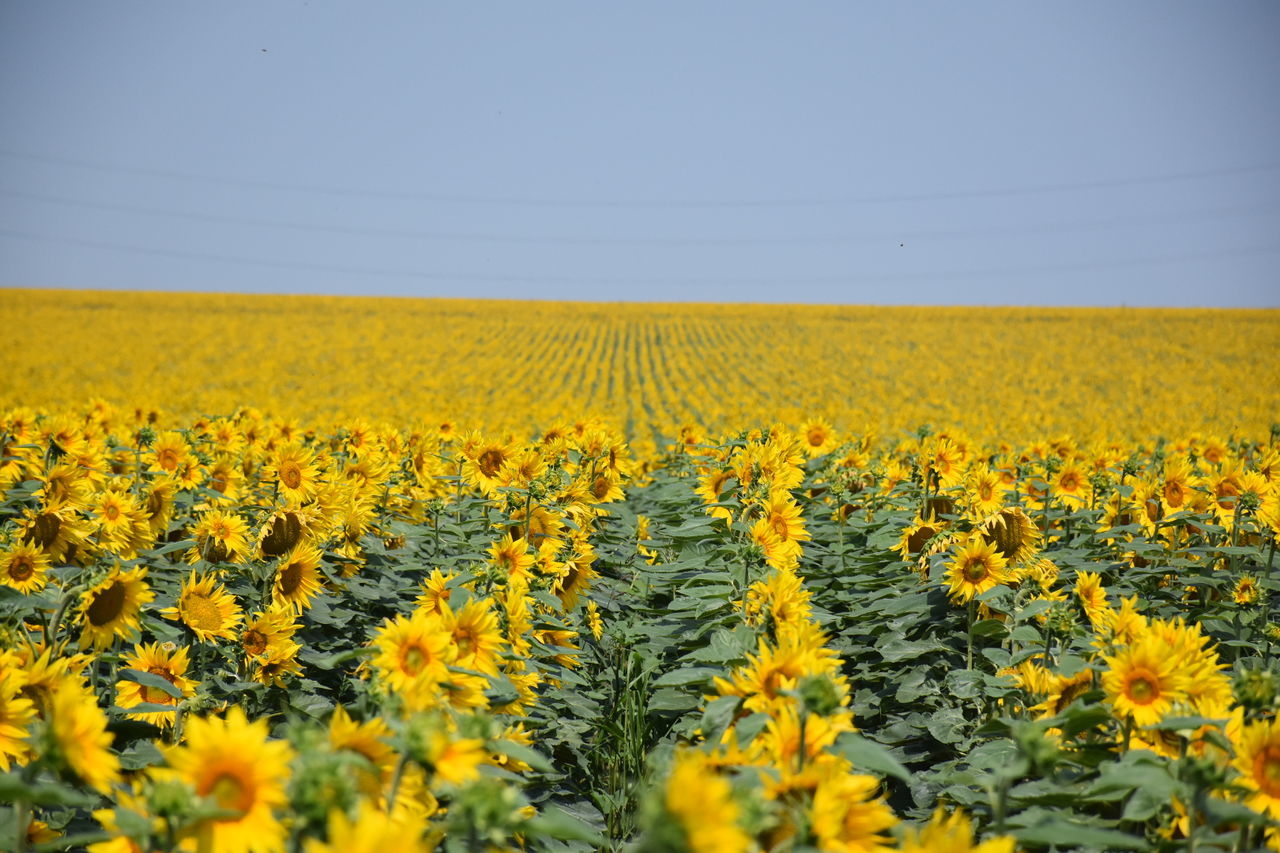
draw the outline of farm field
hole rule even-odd
[[[12,849],[119,851],[585,850],[690,851],[1280,850],[1280,619],[1280,363],[1278,311],[622,305],[9,290],[0,295],[0,319],[12,333],[0,395],[0,839]]]

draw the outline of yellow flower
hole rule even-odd
[[[161,616],[173,620],[181,620],[196,636],[199,641],[208,642],[217,639],[236,639],[235,630],[242,618],[240,607],[233,596],[211,575],[200,578],[193,570],[182,586],[176,605],[159,611]]]
[[[929,822],[922,829],[908,829],[904,835],[900,849],[902,853],[1015,853],[1015,839],[1009,836],[1003,836],[975,845],[972,824],[961,809],[957,809],[948,816],[940,806]]]
[[[812,828],[822,850],[837,853],[877,853],[889,850],[887,832],[898,821],[886,803],[875,795],[880,781],[872,776],[840,772],[835,772],[820,780],[813,797],[812,814]]]
[[[187,556],[188,562],[194,563],[201,559],[211,562],[239,562],[248,552],[248,525],[240,516],[230,511],[214,509],[204,513],[194,527],[192,533],[197,545],[189,550]]]
[[[81,595],[80,610],[84,623],[80,643],[82,647],[91,645],[96,649],[106,649],[117,636],[127,639],[140,629],[139,615],[143,605],[151,602],[155,597],[145,580],[147,572],[146,567],[138,567],[124,572],[116,565],[104,580]]]
[[[451,634],[439,616],[420,609],[407,618],[402,615],[387,621],[375,636],[373,644],[377,651],[371,662],[389,688],[401,692],[423,678],[436,682],[447,680],[449,676],[448,666],[456,661],[457,651]]]
[[[381,781],[390,775],[396,762],[396,753],[388,743],[393,733],[381,717],[375,716],[361,724],[353,721],[341,704],[335,708],[329,727],[329,743],[333,749],[354,752],[370,762],[372,772],[360,773],[361,788],[367,795],[376,796],[381,790]]]
[[[291,503],[302,504],[314,497],[320,486],[320,468],[315,462],[315,457],[311,452],[297,444],[289,444],[279,450],[274,458],[274,467],[281,494]]]
[[[965,543],[959,546],[946,572],[945,581],[952,598],[961,602],[966,602],[998,585],[1012,582],[1015,578],[1007,569],[1007,562],[992,543],[987,542],[979,535],[974,535]]]
[[[261,660],[270,657],[274,651],[286,647],[298,628],[295,614],[288,608],[271,607],[267,610],[258,612],[253,618],[245,622],[240,631],[240,643],[248,658]]]
[[[1249,807],[1274,819],[1280,818],[1280,721],[1273,719],[1245,725],[1235,740],[1236,754],[1235,765],[1241,774],[1240,783],[1253,791],[1245,800]]]
[[[91,788],[105,794],[120,777],[119,759],[111,749],[112,736],[107,730],[107,717],[98,706],[97,699],[74,675],[63,678],[53,692],[49,715],[50,732],[58,754],[73,773]]]
[[[0,772],[9,772],[12,758],[24,764],[29,753],[29,748],[26,742],[29,724],[35,719],[36,713],[33,703],[21,693],[24,679],[19,669],[2,669],[0,673]]]
[[[1096,573],[1081,570],[1078,574],[1074,591],[1091,623],[1095,628],[1106,624],[1110,609],[1107,602],[1106,591],[1102,586],[1100,576]]]
[[[493,612],[488,601],[472,598],[461,608],[455,612],[445,603],[441,619],[442,627],[451,634],[453,643],[457,651],[454,665],[460,667],[494,675],[498,674],[498,655],[505,643],[500,631],[497,618]]]
[[[33,544],[19,543],[0,553],[0,582],[22,593],[39,592],[46,584],[46,573],[50,566],[49,556]]]
[[[1187,677],[1181,670],[1181,661],[1170,653],[1168,646],[1158,637],[1148,633],[1113,656],[1103,656],[1110,668],[1102,675],[1102,684],[1117,716],[1122,719],[1131,716],[1137,726],[1156,725],[1175,703],[1187,700]]]
[[[393,850],[408,853],[425,853],[431,848],[422,840],[426,825],[420,815],[406,809],[400,809],[390,816],[366,800],[360,803],[355,820],[349,819],[344,811],[335,808],[330,814],[327,829],[327,842],[309,837],[304,844],[304,853],[388,853]]]
[[[193,695],[198,682],[184,677],[189,664],[188,649],[184,646],[175,652],[153,643],[136,645],[132,653],[124,656],[121,666],[162,677],[179,690],[184,698]],[[159,689],[149,687],[122,679],[118,684],[116,704],[122,708],[129,709],[143,703],[172,706],[174,711],[151,711],[129,714],[129,718],[164,725],[172,725],[177,706],[181,700]]]
[[[667,781],[664,798],[666,809],[683,831],[691,853],[744,853],[751,848],[751,840],[739,825],[741,809],[733,798],[729,782],[714,771],[705,755],[687,750],[677,754],[671,773]]]
[[[300,612],[308,607],[312,599],[322,588],[322,577],[319,570],[322,562],[321,549],[303,541],[294,547],[290,552],[281,558],[277,567],[273,587],[273,604]]]
[[[202,820],[195,833],[201,847],[219,853],[276,853],[284,850],[286,830],[272,812],[287,802],[285,787],[294,750],[285,742],[269,739],[265,720],[247,721],[240,707],[232,707],[224,719],[213,717],[191,719],[187,726],[184,745],[164,749],[169,765],[179,779],[191,785],[197,795],[208,800],[214,806],[235,813],[231,816]]]
[[[529,570],[534,565],[535,557],[529,551],[527,542],[525,538],[513,539],[508,533],[502,540],[491,544],[489,550],[491,563],[505,572],[508,578],[516,577],[527,578],[531,577]]]

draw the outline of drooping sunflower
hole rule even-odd
[[[191,696],[199,682],[184,677],[189,665],[188,648],[183,647],[173,650],[155,643],[135,645],[133,652],[124,657],[122,666],[162,677],[180,691],[184,698]],[[171,711],[147,711],[128,714],[131,719],[167,726],[172,725],[180,699],[170,695],[163,690],[142,685],[131,681],[122,680],[118,683],[117,706],[128,709],[144,703],[171,706],[175,709]]]
[[[236,600],[213,575],[198,576],[194,570],[183,584],[175,606],[160,610],[160,615],[171,620],[180,620],[193,632],[199,641],[209,642],[219,639],[236,639],[235,630],[242,618],[242,612]]]
[[[945,575],[945,582],[953,599],[965,603],[998,585],[1012,582],[1015,576],[1008,571],[1006,559],[996,550],[996,546],[988,542],[979,535],[975,535],[959,545]]]
[[[0,552],[0,582],[22,593],[38,592],[46,586],[46,573],[51,565],[48,555],[30,543],[18,543],[5,550]]]
[[[323,578],[319,570],[322,562],[322,554],[319,548],[307,542],[302,542],[281,558],[277,567],[273,587],[273,603],[279,606],[285,606],[299,613],[309,607],[312,598],[322,590]]]
[[[147,569],[141,566],[124,572],[117,564],[102,581],[82,594],[79,607],[83,622],[83,629],[80,641],[81,647],[91,646],[96,649],[105,649],[118,637],[129,639],[140,627],[139,616],[142,606],[154,600],[155,595],[146,582]]]
[[[1246,804],[1257,812],[1269,815],[1272,819],[1280,818],[1280,721],[1273,719],[1244,725],[1235,741],[1235,766],[1242,774],[1239,782],[1254,792],[1246,798]]]
[[[224,719],[213,717],[191,719],[188,724],[183,745],[164,749],[168,763],[179,779],[191,785],[196,795],[235,815],[201,821],[195,834],[200,846],[221,853],[279,853],[284,850],[286,832],[273,811],[288,802],[285,788],[294,751],[287,742],[269,739],[266,720],[248,721],[240,707],[232,707]]]
[[[269,647],[263,655],[255,658],[254,680],[268,686],[287,687],[286,676],[301,674],[301,664],[296,657],[302,646],[291,640],[285,640],[278,644]]]
[[[1173,707],[1175,702],[1186,701],[1188,677],[1182,670],[1182,664],[1159,637],[1149,632],[1112,656],[1103,656],[1109,668],[1102,676],[1102,684],[1117,717],[1121,719],[1131,717],[1137,726],[1156,725]]]
[[[450,583],[458,577],[456,573],[446,573],[439,569],[433,569],[431,575],[421,583],[421,592],[415,600],[415,606],[426,610],[432,613],[442,614],[452,594]]]
[[[986,518],[977,526],[984,540],[993,545],[996,551],[1010,565],[1020,565],[1031,559],[1037,551],[1041,536],[1040,530],[1032,519],[1019,507],[1004,507]]]

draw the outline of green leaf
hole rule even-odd
[[[602,845],[604,840],[599,831],[555,805],[545,806],[542,812],[526,821],[524,826],[531,835],[570,841],[580,841],[595,845]]]
[[[182,691],[168,680],[157,674],[126,668],[118,671],[118,677],[123,680],[139,684],[149,688],[156,689],[176,699],[184,699]]]
[[[530,767],[540,772],[549,772],[553,769],[551,763],[539,752],[527,746],[505,739],[501,739],[490,742],[490,747],[493,751],[526,764]]]
[[[1070,822],[1061,818],[1055,817],[1037,825],[1017,830],[1012,834],[1022,843],[1059,848],[1083,846],[1095,848],[1125,850],[1149,850],[1149,845],[1144,839],[1116,830]]]
[[[653,681],[651,685],[653,688],[682,686],[705,683],[717,676],[721,676],[725,674],[723,669],[710,667],[684,667],[667,673]]]
[[[913,781],[910,772],[891,754],[887,748],[854,732],[845,732],[840,735],[835,744],[835,749],[852,763],[858,769],[863,769],[893,777],[909,784]]]

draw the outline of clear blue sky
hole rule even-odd
[[[863,3],[612,3],[78,2],[0,4],[0,286],[582,299],[856,303],[1278,306],[1280,300],[1280,2]]]

